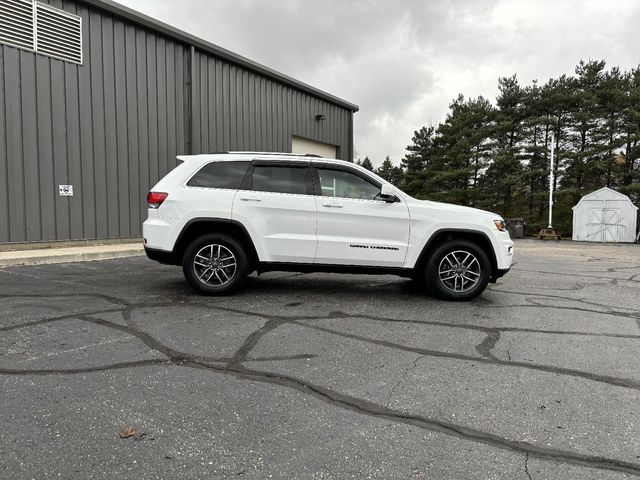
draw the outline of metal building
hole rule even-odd
[[[582,197],[578,204],[573,207],[573,240],[595,242],[636,242],[636,234],[638,209],[627,196],[609,188],[605,187]]]
[[[0,243],[139,237],[146,207],[144,198],[150,186],[174,166],[177,154],[235,150],[317,153],[351,160],[353,148],[353,116],[357,106],[108,0],[0,0]]]

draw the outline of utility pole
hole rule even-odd
[[[549,203],[548,224],[548,228],[541,228],[537,236],[540,239],[553,239],[560,240],[562,235],[552,226],[553,212],[553,201],[554,179],[554,161],[555,147],[554,134],[552,131],[551,136],[550,173],[549,174]]]
[[[553,228],[552,223],[553,197],[554,175],[554,152],[555,148],[554,139],[554,134],[552,131],[551,136],[551,148],[550,163],[549,186],[549,202],[548,225],[549,229]]]

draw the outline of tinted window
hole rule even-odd
[[[224,161],[222,162],[213,162],[206,165],[190,179],[187,185],[195,187],[221,188],[228,189],[239,189],[250,162],[230,162]]]
[[[348,198],[372,200],[378,200],[381,188],[357,175],[345,171],[317,168],[319,174],[322,196]]]
[[[266,166],[255,166],[252,179],[252,189],[256,191],[302,194],[307,194],[306,177],[306,169],[302,167]]]

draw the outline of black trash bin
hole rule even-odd
[[[510,234],[511,238],[520,238],[520,239],[524,238],[524,235],[526,223],[524,219],[519,217],[520,218],[513,218],[507,219],[507,229]]]

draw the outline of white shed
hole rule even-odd
[[[609,188],[605,187],[582,197],[578,204],[573,207],[573,240],[596,242],[636,242],[637,208],[628,197]]]

